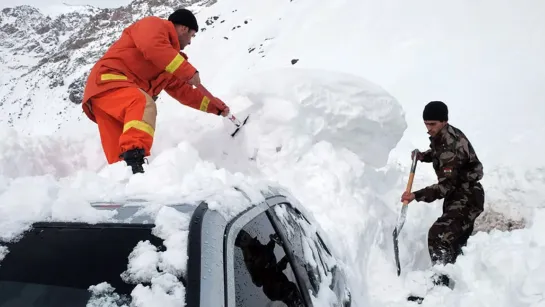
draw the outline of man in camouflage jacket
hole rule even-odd
[[[457,257],[461,252],[473,230],[475,220],[483,210],[485,194],[482,186],[479,181],[483,178],[483,167],[477,156],[472,145],[462,131],[448,123],[448,107],[441,101],[432,101],[426,105],[422,116],[430,137],[430,149],[416,156],[419,161],[429,163],[431,162],[438,178],[437,183],[411,193],[405,192],[400,200],[407,201],[432,202],[439,199],[444,199],[443,208],[443,213],[429,229],[428,238],[428,248],[433,265],[440,264],[454,263]],[[447,276],[440,276],[438,284],[448,284]]]

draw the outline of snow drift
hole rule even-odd
[[[320,71],[291,69],[259,74],[259,80],[267,81],[267,86],[243,80],[228,97],[235,114],[252,114],[251,121],[234,140],[229,135],[234,126],[226,119],[183,107],[166,95],[161,96],[157,134],[158,142],[145,168],[147,173],[133,175],[123,161],[100,169],[98,132],[81,132],[77,140],[71,131],[63,135],[30,139],[20,144],[14,141],[20,137],[13,131],[5,132],[8,137],[0,149],[10,154],[0,167],[9,171],[10,176],[3,176],[0,188],[0,231],[4,240],[15,239],[36,220],[60,220],[96,222],[114,219],[110,212],[94,209],[89,204],[94,201],[119,201],[129,198],[146,200],[153,204],[148,209],[156,218],[156,234],[166,240],[167,251],[159,254],[144,243],[138,245],[128,261],[126,277],[137,282],[152,281],[152,288],[137,287],[133,293],[137,306],[146,306],[156,298],[166,307],[184,294],[182,285],[173,283],[172,275],[184,270],[185,265],[172,256],[184,252],[187,233],[187,217],[172,215],[163,204],[178,202],[196,203],[201,200],[208,201],[211,208],[227,215],[237,214],[249,204],[240,190],[255,202],[263,201],[263,193],[271,186],[279,185],[288,189],[320,224],[331,242],[347,242],[333,250],[350,269],[352,286],[365,283],[365,263],[360,252],[374,245],[376,233],[382,231],[377,222],[377,212],[387,210],[373,190],[366,186],[366,160],[380,165],[402,135],[405,126],[402,109],[396,100],[379,87],[353,76]],[[90,289],[98,302],[115,302],[115,293],[104,283]],[[24,152],[28,152],[27,159],[36,161],[29,167],[16,167],[9,162]],[[74,161],[86,161],[82,164],[62,162],[66,154]],[[17,173],[24,173],[25,177],[13,178]],[[355,296],[363,293],[357,285]],[[165,294],[173,288],[172,297]],[[359,272],[352,270],[354,266],[361,268]],[[254,160],[250,160],[248,154],[253,154]],[[174,107],[178,112],[168,112]]]
[[[238,82],[234,87],[235,92],[253,102],[251,117],[264,124],[256,125],[251,124],[246,131],[260,137],[266,136],[263,142],[268,143],[275,139],[278,146],[288,145],[292,137],[300,135],[312,137],[313,143],[325,141],[337,148],[345,148],[355,153],[367,164],[375,166],[385,166],[389,153],[397,144],[407,126],[404,120],[404,112],[397,100],[381,88],[358,76],[327,70],[295,68],[283,68],[252,75]]]

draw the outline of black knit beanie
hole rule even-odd
[[[448,121],[448,108],[446,104],[440,101],[430,101],[425,107],[423,113],[423,120],[426,121],[430,121],[434,120],[441,121]]]
[[[198,24],[196,18],[192,12],[186,9],[179,9],[175,11],[168,17],[168,20],[175,24],[187,26],[190,29],[198,32],[199,29]]]

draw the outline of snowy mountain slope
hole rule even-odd
[[[0,56],[3,74],[0,78],[2,93],[2,99],[0,103],[12,104],[14,98],[10,98],[9,86],[15,80],[34,70],[36,66],[43,62],[44,57],[51,57],[55,49],[88,20],[91,15],[99,10],[89,6],[77,13],[72,12],[53,18],[43,15],[36,9],[30,6],[19,6],[14,8],[3,9],[0,13]]]
[[[431,99],[444,99],[451,107],[452,123],[467,132],[485,166],[486,203],[517,221],[524,216],[526,229],[503,233],[480,233],[469,241],[467,252],[456,265],[433,270],[451,270],[460,286],[453,291],[438,288],[423,305],[468,306],[535,306],[542,304],[543,244],[539,222],[544,205],[543,168],[539,158],[543,144],[540,116],[544,104],[532,103],[542,98],[543,54],[545,50],[540,29],[542,2],[526,1],[527,7],[512,8],[506,1],[486,1],[470,6],[468,2],[445,4],[422,0],[410,3],[392,0],[375,3],[347,0],[334,3],[314,0],[268,1],[223,0],[199,11],[198,17],[204,28],[187,51],[191,60],[200,70],[204,84],[239,112],[251,111],[257,115],[241,138],[234,141],[224,138],[231,123],[182,107],[165,94],[160,97],[157,134],[148,174],[134,177],[127,186],[121,183],[126,171],[120,164],[105,169],[96,128],[82,116],[80,106],[69,103],[67,110],[54,117],[43,117],[61,111],[65,105],[51,104],[63,90],[36,89],[35,110],[14,125],[21,133],[4,130],[1,166],[4,174],[0,182],[4,226],[18,226],[17,222],[47,216],[97,219],[86,203],[97,196],[117,199],[128,195],[150,197],[164,201],[187,196],[188,185],[204,196],[235,184],[260,186],[260,179],[272,180],[288,187],[314,215],[331,238],[350,269],[351,287],[355,289],[357,306],[403,306],[408,289],[424,290],[423,276],[430,273],[426,245],[427,229],[440,213],[440,204],[411,204],[400,242],[403,276],[396,277],[390,236],[399,208],[399,198],[407,181],[410,149],[426,149],[428,141],[421,120],[422,106]],[[370,99],[360,77],[375,83],[389,93],[404,109],[400,109],[390,100]],[[96,56],[99,48],[119,32],[102,30],[99,43],[90,42],[75,53]],[[430,165],[418,165],[415,189],[435,182]],[[277,68],[309,68],[317,73],[287,76]],[[519,253],[530,253],[530,261],[508,280],[514,263],[523,259]],[[231,194],[218,193],[218,209],[232,212],[241,209],[223,204]],[[24,137],[27,132],[48,134],[59,128],[59,132],[47,137]],[[492,251],[509,252],[510,257],[495,257]],[[255,164],[247,161],[245,156],[254,154],[258,148]],[[491,226],[485,217],[480,229],[490,231]],[[498,229],[509,228],[500,214]],[[493,300],[489,299],[496,289],[505,290]],[[28,95],[24,88],[15,95]],[[30,185],[36,193],[27,193]]]
[[[70,12],[54,18],[42,15],[39,11],[29,6],[19,6],[17,7],[4,9],[0,15],[2,24],[0,32],[1,40],[0,56],[2,60],[2,75],[0,79],[0,97],[1,120],[12,125],[27,117],[30,111],[44,113],[41,109],[36,110],[35,102],[38,98],[51,105],[52,95],[36,92],[40,86],[54,94],[53,89],[64,84],[65,80],[58,77],[65,72],[58,68],[63,66],[58,64],[69,57],[64,53],[58,50],[69,50],[70,43],[67,43],[68,39],[82,28],[99,9],[88,7],[78,12]],[[63,109],[62,103],[56,104],[61,109]],[[46,70],[39,71],[44,67],[50,67]]]
[[[72,14],[74,13],[82,15],[86,15],[90,12],[95,12],[99,11],[102,6],[81,4],[71,4],[64,1],[59,4],[52,4],[49,0],[46,7],[42,6],[41,8],[37,7],[43,14],[52,18],[56,18],[61,15],[68,14]]]

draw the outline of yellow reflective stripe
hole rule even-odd
[[[137,120],[133,120],[124,124],[123,131],[123,133],[127,131],[128,129],[133,128],[140,130],[146,133],[147,133],[153,137],[154,135],[154,130],[152,126],[145,122]]]
[[[170,73],[174,73],[174,71],[176,71],[185,60],[180,54],[177,54],[173,60],[166,66],[165,70]]]
[[[210,100],[207,96],[204,96],[201,102],[200,106],[200,110],[204,112],[206,112],[207,111]]]
[[[101,75],[101,79],[102,81],[113,80],[125,80],[129,79],[127,77],[123,75],[113,74],[103,74]]]

